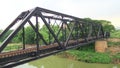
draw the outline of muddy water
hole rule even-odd
[[[30,62],[16,67],[14,68],[120,68],[120,66],[118,63],[117,65],[113,64],[104,64],[90,63],[86,63],[73,60],[62,58],[55,56],[48,56],[50,57],[40,59],[35,61]]]

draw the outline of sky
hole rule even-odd
[[[88,18],[88,17],[93,19],[102,20],[106,20],[111,21],[113,25],[117,28],[120,28],[120,0],[0,0],[0,29],[3,29],[7,27],[22,11],[25,11],[31,9],[35,7],[40,7],[52,10],[63,13],[74,16],[81,18]]]

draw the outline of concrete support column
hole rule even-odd
[[[101,53],[105,52],[108,47],[107,45],[107,41],[105,40],[99,40],[95,42],[95,51],[98,52],[103,52]]]

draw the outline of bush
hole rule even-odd
[[[77,49],[77,50],[82,51],[95,52],[95,48],[94,50],[95,46],[94,47],[95,43],[90,43],[92,44],[88,44],[84,46],[82,46],[78,48]]]
[[[109,55],[104,53],[91,53],[91,58],[90,56],[89,62],[96,63],[110,63],[111,61],[111,59]]]
[[[89,52],[85,51],[71,50],[67,52],[70,53],[72,55],[76,56],[77,60],[86,62],[91,63],[110,63],[111,62],[111,58],[108,54],[102,53]]]
[[[31,26],[29,26],[25,28],[25,40],[26,44],[34,44],[35,42],[35,36],[36,38],[35,32]]]

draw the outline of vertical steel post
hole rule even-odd
[[[23,44],[23,51],[25,48],[25,30],[24,25],[22,31],[23,31],[22,35],[23,39],[22,38]]]
[[[82,23],[82,26],[79,22],[79,26],[82,33],[82,38],[86,40],[84,41],[87,41],[85,34],[86,36],[85,29],[84,23]]]
[[[63,28],[64,23],[63,21],[61,28],[62,26],[62,35],[63,41],[65,41],[64,38],[64,26]]]
[[[95,35],[94,36],[95,38],[93,39],[97,39],[97,36],[96,29],[97,31],[96,24],[92,23],[93,31],[93,32]]]
[[[67,27],[65,27],[65,42],[66,40],[66,29]],[[65,26],[66,26],[66,22],[65,21]]]
[[[49,45],[51,43],[50,38],[51,38],[50,33],[48,30],[49,38]],[[48,20],[49,25],[50,27],[50,17]]]
[[[36,40],[37,50],[37,54],[39,51],[39,35],[38,37],[39,29],[38,20],[38,16],[36,14],[36,32],[37,30],[36,35]]]
[[[77,23],[79,22],[75,22],[75,40],[79,39],[78,38],[78,30]]]

